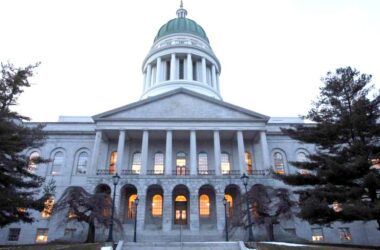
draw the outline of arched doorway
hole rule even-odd
[[[231,184],[225,188],[225,197],[227,201],[227,216],[230,218],[232,218],[234,214],[238,213],[239,212],[240,200],[240,189],[237,185]]]
[[[173,200],[173,216],[174,214],[173,223],[175,225],[188,225],[189,217],[189,192],[187,187],[183,185],[177,185],[173,190],[173,196],[172,194]]]
[[[161,186],[156,184],[148,187],[146,197],[145,223],[145,227],[148,229],[156,230],[162,228],[163,206],[163,190]]]
[[[203,185],[199,190],[198,198],[199,200],[199,217],[200,227],[204,229],[212,229],[216,227],[216,205],[215,192],[214,188],[210,185]]]
[[[124,186],[123,185],[121,192],[121,200],[120,198],[121,206],[121,214],[123,223],[125,223],[130,224],[134,222],[135,214],[135,206],[134,202],[137,197],[137,188],[133,185],[129,184]]]

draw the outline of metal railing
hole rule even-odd
[[[198,175],[215,175],[215,170],[202,170],[198,169]]]
[[[164,175],[164,171],[162,170],[147,170],[147,175]]]
[[[111,171],[108,169],[97,169],[96,174],[97,175],[111,175],[115,174],[115,171]]]
[[[222,175],[240,175],[240,173],[241,175],[240,170],[229,170],[227,171],[222,171]]]
[[[121,175],[139,175],[140,173],[140,171],[132,170],[128,169],[125,169],[121,170]]]
[[[172,175],[179,176],[186,176],[190,174],[189,170],[187,169],[186,169],[180,168],[182,169],[177,169],[172,171]]]

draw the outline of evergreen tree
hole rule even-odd
[[[304,143],[310,143],[316,145],[316,151],[309,156],[307,161],[291,163],[299,169],[307,170],[293,175],[279,176],[284,182],[290,185],[299,186],[296,192],[300,194],[300,211],[299,216],[313,224],[328,224],[336,221],[349,222],[357,220],[376,220],[380,226],[380,176],[378,163],[380,158],[380,144],[379,107],[380,95],[374,92],[373,86],[370,85],[371,75],[362,74],[354,68],[338,68],[335,73],[328,72],[326,77],[322,78],[324,84],[320,89],[320,95],[309,112],[305,117],[315,123],[299,125],[281,130],[292,138]]]
[[[38,198],[39,194],[43,193],[41,189],[44,179],[38,176],[28,169],[29,159],[24,153],[26,149],[39,147],[43,144],[44,134],[41,126],[30,127],[24,125],[24,122],[30,119],[11,110],[11,107],[17,104],[17,99],[26,87],[30,87],[29,77],[33,76],[33,69],[38,65],[33,65],[22,68],[16,68],[11,64],[1,64],[0,92],[0,228],[11,223],[20,221],[29,223],[33,222],[33,217],[31,217],[30,210],[42,210],[46,199],[47,193]],[[37,156],[32,163],[37,164],[45,161]]]

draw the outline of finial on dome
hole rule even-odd
[[[183,8],[183,0],[181,0],[180,4],[180,8],[178,9],[176,13],[179,19],[180,18],[186,18],[187,12],[187,10]]]

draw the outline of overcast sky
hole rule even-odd
[[[184,6],[188,11],[188,17],[194,20],[205,29],[212,47],[223,67],[220,78],[222,95],[225,101],[270,116],[295,116],[305,114],[316,97],[321,84],[320,79],[327,71],[351,65],[364,73],[373,74],[373,83],[380,89],[380,1],[374,0],[193,0],[184,0]],[[161,26],[174,17],[180,0],[60,0],[0,0],[0,62],[13,62],[17,67],[41,61],[37,76],[32,79],[33,85],[22,94],[17,110],[24,115],[31,117],[33,121],[56,121],[60,115],[77,115],[90,116],[137,101],[142,94],[143,78],[141,70],[142,62],[152,45],[154,37]]]

